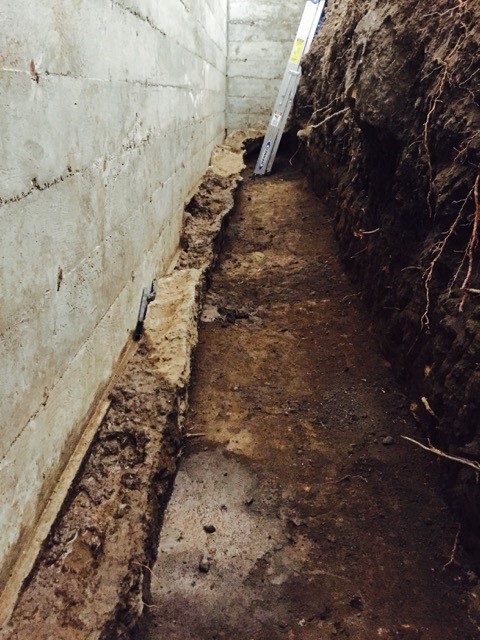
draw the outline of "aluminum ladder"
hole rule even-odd
[[[265,175],[271,171],[288,118],[290,114],[301,76],[301,59],[309,51],[315,35],[321,24],[322,17],[327,0],[307,0],[301,20],[279,92],[256,165],[254,173],[258,175]]]

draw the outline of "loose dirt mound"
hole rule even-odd
[[[329,2],[327,20],[304,67],[304,78],[295,113],[315,188],[320,192],[330,191],[337,203],[335,225],[345,261],[354,278],[360,282],[384,349],[416,399],[415,407],[434,444],[452,454],[476,460],[480,454],[479,412],[480,408],[480,327],[478,255],[480,133],[479,86],[480,4],[477,0],[439,0],[435,3],[399,0],[393,2],[338,0]],[[459,464],[444,463],[445,479],[451,501],[462,517],[464,537],[480,553],[480,490],[475,471]]]

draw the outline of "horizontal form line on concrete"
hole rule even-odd
[[[2,336],[4,341],[7,334],[13,332],[17,333],[22,324],[22,319],[25,323],[31,318],[31,314],[35,309],[37,313],[42,311],[42,305],[35,299],[30,306],[21,310],[22,318],[18,318],[16,322],[12,324]],[[80,270],[83,265],[88,269],[92,263],[94,254],[91,250],[88,256],[84,257],[77,265],[68,272],[63,273],[63,282],[62,287],[68,286],[68,276]],[[158,239],[169,224],[169,218],[165,217],[162,222],[162,226],[157,233],[151,235],[153,239],[151,245],[146,248],[147,252],[158,240]],[[114,233],[118,233],[118,229],[114,228],[109,236],[102,239],[95,248],[97,252],[102,252],[105,246],[109,246],[109,239]],[[57,299],[58,292],[50,288],[42,297],[45,303],[47,298],[53,300]],[[123,221],[120,226],[130,225],[131,221],[136,225],[137,216],[135,212],[133,215]],[[105,316],[109,313],[110,306],[102,311],[102,314],[94,319],[96,324],[100,324]],[[36,409],[28,419],[22,430],[37,416],[38,412]],[[51,393],[62,376],[61,376],[48,385]],[[73,361],[78,352],[71,354],[69,363]],[[13,445],[12,444],[2,459],[5,458]],[[169,181],[173,180],[174,175],[170,177]],[[121,283],[122,279],[118,277],[118,282]],[[186,201],[191,197],[187,194]],[[128,238],[128,233],[123,235]],[[212,139],[208,146],[213,143]],[[131,268],[128,265],[127,271]]]
[[[169,37],[167,33],[160,28],[149,16],[146,16],[135,10],[122,4],[119,0],[111,0],[112,5],[117,7],[149,25],[154,30],[158,32],[165,37]],[[208,37],[204,24],[199,21],[198,19],[194,18],[195,22],[200,26]],[[218,48],[223,53],[222,49],[218,43],[212,40],[212,44]],[[183,42],[177,41],[178,44],[194,54],[194,52],[185,47]],[[184,2],[180,0],[181,4],[184,6],[188,13],[191,13],[186,6]]]

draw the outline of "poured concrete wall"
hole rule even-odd
[[[305,0],[279,0],[275,2],[268,0],[229,0],[227,92],[227,129],[231,130],[249,127],[265,129],[276,98],[305,4]]]
[[[95,395],[106,382],[136,320],[141,289],[166,268],[176,250],[182,221],[183,203],[207,167],[212,148],[224,138],[227,0],[205,0],[187,3],[182,0],[39,0],[32,5],[24,0],[3,0],[0,10],[0,228],[1,256],[0,358],[2,389],[0,404],[0,569],[7,570],[19,545],[33,525],[78,438]]]

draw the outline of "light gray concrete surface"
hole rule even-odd
[[[2,391],[0,403],[0,576],[11,562],[18,543],[31,530],[78,437],[95,395],[106,381],[136,319],[141,289],[165,271],[176,250],[183,218],[183,204],[208,166],[211,150],[224,138],[225,120],[227,1],[141,0],[40,0],[32,6],[23,0],[4,0],[0,9],[0,203],[1,273],[0,356]]]
[[[208,635],[210,627],[216,630],[219,619],[226,628],[238,619],[239,612],[246,612],[257,595],[254,584],[250,584],[248,579],[266,556],[276,556],[275,548],[289,547],[282,520],[256,504],[251,508],[246,504],[254,495],[257,503],[270,498],[268,491],[272,487],[263,487],[255,474],[237,460],[219,451],[200,451],[182,461],[171,500],[167,510],[161,536],[158,559],[153,571],[152,590],[152,622],[149,626],[148,640],[192,637],[192,629],[197,630],[195,638],[220,637],[213,632]],[[254,618],[246,623],[245,637],[262,638],[262,628]],[[279,566],[275,576],[269,578],[278,585],[286,580]],[[301,570],[303,564],[289,550],[289,563]],[[205,532],[204,526],[215,526],[213,535]],[[198,569],[201,562],[205,563],[205,573]],[[156,621],[161,621],[161,628],[157,630]]]
[[[227,131],[248,128],[265,129],[276,98],[305,4],[305,0],[279,0],[275,2],[268,0],[229,0],[227,90]]]

